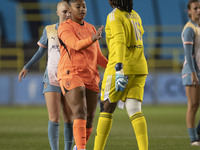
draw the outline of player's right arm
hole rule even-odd
[[[114,48],[115,54],[116,59],[115,66],[116,73],[115,74],[115,90],[118,91],[124,91],[125,88],[128,83],[128,79],[124,74],[123,68],[123,64],[125,59],[126,45],[125,31],[123,25],[123,20],[119,13],[117,15],[115,11],[112,11],[108,16],[106,25],[110,27],[109,28],[111,33],[111,35],[114,39],[114,41],[115,45],[113,46]]]
[[[115,56],[116,63],[122,63],[123,65],[125,58],[126,44],[125,31],[123,25],[123,21],[119,13],[117,13],[114,11],[113,11],[108,15],[106,25],[110,27],[109,28],[111,33],[111,35],[114,39],[115,46],[114,44],[113,48],[114,46]]]
[[[182,37],[183,35],[182,41],[183,39],[184,51],[185,55],[189,68],[191,72],[195,72],[194,61],[192,54],[194,45],[194,42],[195,34],[193,29],[189,27],[187,27],[184,31]]]
[[[194,82],[198,83],[198,78],[195,70],[194,61],[193,54],[192,54],[194,47],[194,43],[195,35],[194,31],[191,27],[187,27],[184,31],[182,35],[183,36],[182,41],[183,39],[184,51],[187,62],[188,65],[191,73],[192,82]]]
[[[26,73],[27,74],[29,69],[33,67],[32,66],[36,64],[42,57],[47,49],[47,48],[38,47],[40,48],[38,50],[31,59],[24,67],[19,74],[18,77],[19,82],[21,82],[21,79],[26,77]]]
[[[38,43],[39,47],[38,51],[37,51],[31,59],[23,68],[20,72],[18,76],[18,79],[20,83],[23,77],[24,78],[25,78],[28,72],[28,70],[32,68],[35,64],[39,62],[39,61],[42,57],[46,51],[47,49],[48,42],[47,37],[46,28],[45,30],[44,28],[43,33]]]

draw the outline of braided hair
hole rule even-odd
[[[113,6],[121,10],[121,11],[125,11],[130,13],[132,11],[133,7],[133,0],[110,0],[110,2],[112,5]]]

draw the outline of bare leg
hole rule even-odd
[[[69,91],[65,94],[65,101],[67,101],[69,106],[71,109],[73,114],[73,118],[76,119],[84,119],[86,120],[87,109],[86,100],[86,91],[85,87],[78,87]]]
[[[97,104],[98,97],[98,93],[94,91],[87,89],[86,90],[86,94],[87,110],[87,121],[86,128],[91,128],[92,126],[93,120],[95,116]]]
[[[65,98],[62,94],[61,99],[62,103],[63,115],[63,119],[65,123],[72,123],[73,121],[73,115],[70,107],[69,106],[67,98],[66,100]]]
[[[188,101],[186,116],[186,123],[188,128],[194,128],[195,126],[195,117],[199,106],[200,98],[200,87],[198,86],[199,87],[191,86],[186,86],[186,93]]]
[[[58,150],[59,148],[59,125],[60,119],[61,103],[61,93],[57,92],[45,92],[45,96],[46,104],[48,112],[49,119],[48,130],[48,136],[50,145],[52,150]]]
[[[49,118],[50,121],[59,123],[60,122],[60,118],[61,104],[61,93],[57,92],[46,92],[45,94],[44,92],[46,103],[47,108],[48,112]]]
[[[72,112],[68,104],[68,102],[62,94],[61,98],[63,110],[63,114],[64,128],[64,138],[65,146],[64,150],[70,150],[72,149],[73,141],[74,141],[73,138],[73,119]]]
[[[69,91],[65,94],[65,100],[69,102],[68,103],[72,111],[74,118],[73,129],[73,133],[76,145],[78,149],[85,149],[86,145],[86,128],[87,110],[86,95],[86,91],[85,87],[78,87]]]
[[[186,116],[186,122],[188,130],[188,133],[190,138],[191,144],[195,144],[199,139],[198,138],[197,131],[195,125],[195,120],[197,111],[199,106],[200,96],[200,87],[198,86],[186,86],[186,93],[188,101]],[[199,145],[200,145],[200,143],[196,143]]]

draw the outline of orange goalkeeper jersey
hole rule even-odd
[[[96,30],[94,26],[84,21],[84,22],[83,26],[75,22],[70,19],[69,19],[63,23],[60,24],[57,31],[58,31],[58,36],[61,41],[66,45],[66,49],[63,45],[60,45],[60,58],[58,66],[58,80],[64,80],[72,78],[73,74],[78,74],[82,79],[85,84],[98,84],[100,80],[97,64],[103,67],[104,68],[106,68],[107,62],[108,62],[101,52],[100,47],[98,41],[93,42],[91,38],[92,35],[96,33]]]

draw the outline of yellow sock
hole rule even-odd
[[[104,112],[101,112],[99,117],[96,133],[94,145],[94,150],[104,150],[105,145],[109,134],[110,132],[113,120],[112,118],[113,114]]]
[[[140,150],[148,150],[148,140],[147,127],[145,118],[142,113],[143,112],[138,112],[136,113],[130,117],[131,121],[132,121],[132,125],[134,129],[138,145],[139,149]]]

